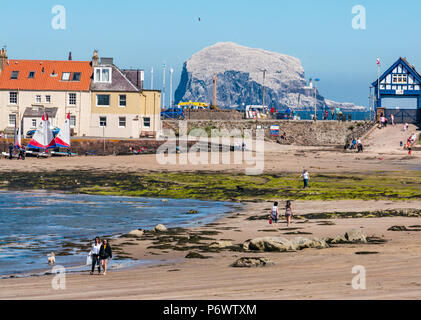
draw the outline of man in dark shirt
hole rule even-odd
[[[12,159],[13,155],[13,144],[10,143],[8,148],[9,150],[9,159]]]

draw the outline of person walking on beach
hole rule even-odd
[[[14,150],[13,145],[11,142],[8,147],[9,151],[9,159],[12,160],[13,156],[13,148]]]
[[[108,240],[104,239],[99,252],[100,260],[103,270],[103,275],[106,275],[108,260],[111,259],[112,259],[112,251],[111,247],[108,242]]]
[[[100,253],[101,246],[101,242],[99,237],[97,237],[96,236],[95,241],[92,245],[91,250],[89,254],[91,256],[92,260],[92,266],[90,274],[93,275],[94,273],[95,267],[97,264],[98,268],[98,272],[100,275],[101,271],[100,258],[99,252]]]
[[[290,227],[292,216],[293,215],[291,201],[287,201],[286,205],[285,214],[287,220],[287,224],[288,228]]]
[[[302,175],[300,176],[303,178],[304,188],[305,189],[309,187],[308,183],[310,178],[309,172],[306,170],[304,170]]]
[[[412,156],[412,145],[409,140],[408,142],[407,140],[407,145],[408,155],[411,156]]]
[[[272,223],[276,224],[278,222],[279,212],[278,206],[278,202],[275,202],[271,210],[270,221],[271,219]]]
[[[26,153],[26,149],[24,145],[22,145],[22,146],[19,150],[18,160],[20,159],[25,160]]]
[[[392,126],[395,126],[394,120],[394,116],[395,115],[391,114],[391,122]]]

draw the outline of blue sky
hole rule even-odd
[[[291,55],[301,59],[307,77],[317,77],[321,79],[319,86],[321,94],[327,98],[343,102],[347,101],[368,105],[369,84],[377,78],[376,57],[381,56],[383,70],[387,69],[399,56],[404,56],[421,71],[421,44],[419,40],[421,0],[396,1],[364,0],[297,0],[293,1],[273,0],[162,0],[110,1],[51,0],[33,1],[16,0],[3,3],[0,13],[1,30],[0,35],[0,46],[7,45],[9,57],[24,59],[66,59],[70,50],[74,60],[89,60],[94,49],[98,49],[101,56],[114,57],[116,64],[121,67],[145,68],[145,86],[150,87],[150,70],[153,65],[155,72],[155,88],[162,88],[162,62],[174,68],[174,91],[178,83],[183,62],[196,52],[219,41],[232,41],[243,45]],[[66,9],[66,30],[54,30],[51,26],[52,15],[51,10],[54,5],[63,5]],[[366,30],[353,30],[352,25],[352,8],[356,5],[363,5],[366,9]]]

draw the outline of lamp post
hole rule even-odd
[[[321,80],[317,78],[315,79],[314,80],[314,85],[315,99],[314,114],[314,118],[316,121],[317,117],[317,82],[318,82]]]
[[[263,94],[262,99],[262,105],[264,108],[265,104],[265,77],[267,70],[268,69],[262,69],[259,71],[263,72],[263,89],[262,96]]]

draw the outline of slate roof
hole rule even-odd
[[[111,83],[95,83],[92,79],[91,87],[91,91],[102,91],[133,92],[137,92],[141,91],[135,84],[131,82],[127,76],[115,65],[101,65],[98,67],[111,67],[112,69]]]
[[[40,107],[39,108],[35,108],[27,107],[25,110],[23,117],[27,117],[38,118],[42,117],[42,116],[44,112],[44,108]],[[47,113],[50,118],[55,118],[57,113],[58,108],[54,107],[50,108],[45,108],[45,112]]]

